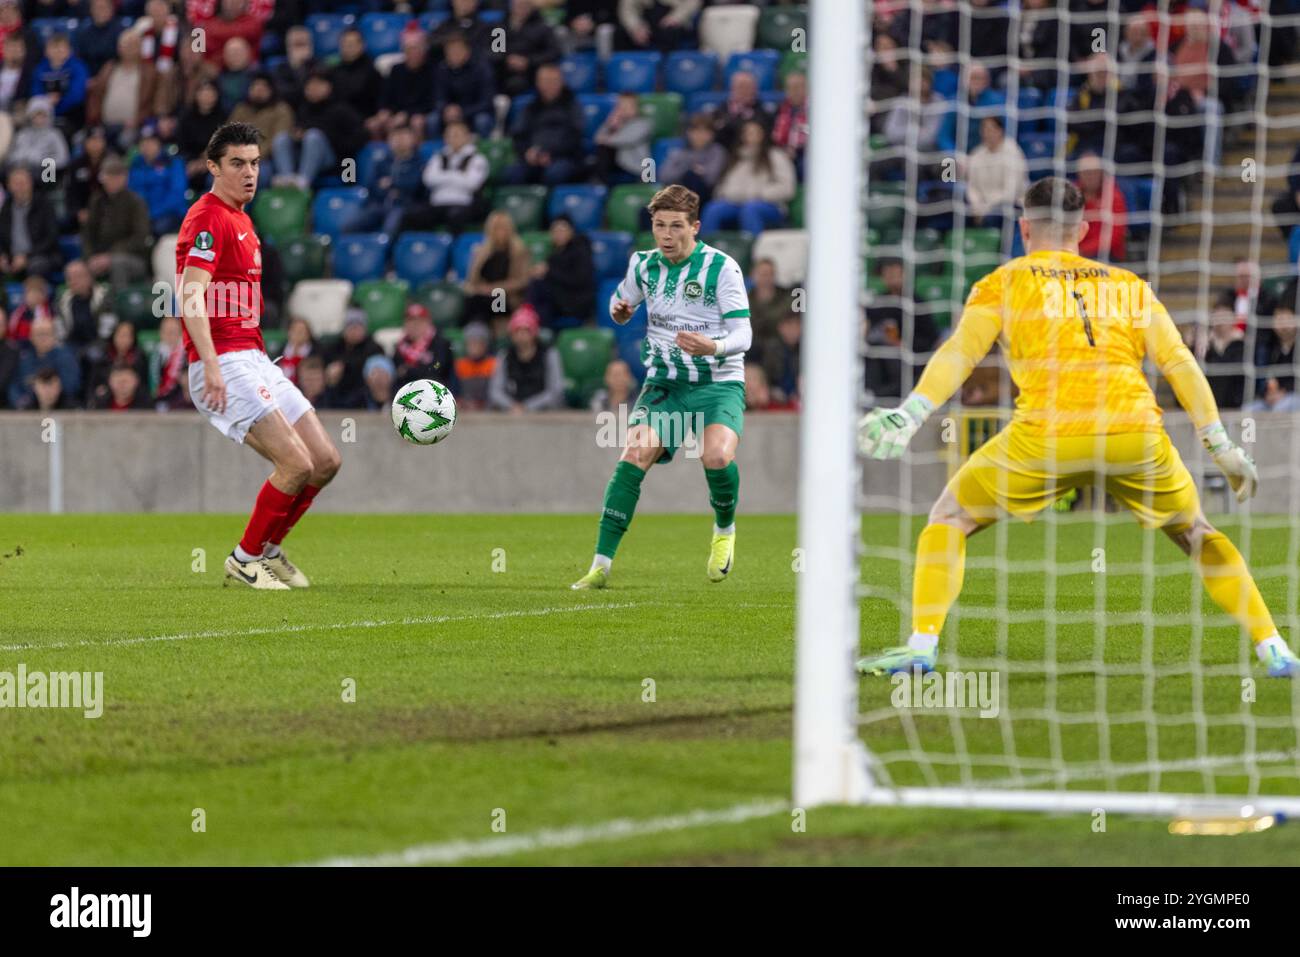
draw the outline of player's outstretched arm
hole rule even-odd
[[[972,370],[988,353],[1000,332],[1002,311],[999,270],[977,283],[968,300],[956,329],[931,358],[914,390],[898,408],[873,408],[859,422],[858,441],[861,454],[878,459],[900,458],[912,437],[920,428],[934,409],[948,400],[964,382]]]
[[[631,258],[624,278],[615,289],[611,297],[609,307],[611,317],[616,324],[623,325],[630,320],[636,308],[645,298],[638,276],[638,271],[642,254],[634,253]]]
[[[1179,403],[1193,421],[1203,445],[1227,479],[1240,503],[1255,495],[1258,485],[1258,472],[1253,459],[1230,439],[1220,419],[1216,401],[1203,371],[1184,342],[1167,311],[1156,302],[1145,335],[1147,351],[1170,384]]]
[[[210,320],[206,311],[206,291],[211,279],[211,273],[195,266],[187,266],[182,274],[180,299],[182,319],[202,363],[204,372],[204,385],[203,400],[205,405],[218,412],[224,412],[226,401],[224,379],[221,372],[211,333]]]

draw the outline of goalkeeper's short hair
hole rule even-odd
[[[1024,194],[1023,205],[1025,217],[1032,220],[1048,220],[1058,224],[1075,224],[1080,222],[1085,202],[1082,192],[1075,184],[1061,177],[1049,176],[1033,184]]]

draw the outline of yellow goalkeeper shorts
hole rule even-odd
[[[1106,492],[1130,509],[1142,527],[1178,530],[1190,524],[1200,510],[1199,494],[1191,476],[1165,431],[1060,437],[1028,435],[1014,425],[1008,426],[972,454],[947,485],[959,504],[974,520],[987,524],[1007,512],[1027,522],[1070,490],[1089,485],[1103,485]]]

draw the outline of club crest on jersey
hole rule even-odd
[[[272,396],[268,388],[264,385],[260,385],[257,390],[258,395],[266,402],[270,402],[272,400]]]
[[[697,280],[688,280],[684,286],[684,297],[688,300],[699,300],[703,294],[703,288],[701,283]]]
[[[214,244],[214,238],[211,232],[205,231],[201,231],[196,236],[194,242],[197,249],[206,251],[212,248]]]

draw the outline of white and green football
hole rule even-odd
[[[397,389],[391,408],[392,421],[398,433],[409,442],[419,445],[433,445],[443,440],[451,433],[456,421],[457,409],[455,400],[450,390],[437,381],[425,379],[410,382]]]

